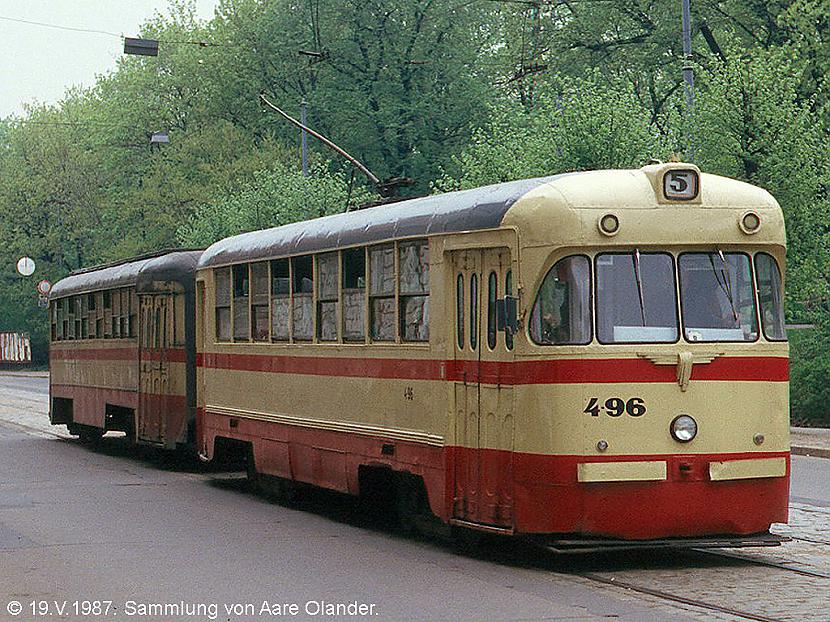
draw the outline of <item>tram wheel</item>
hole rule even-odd
[[[78,426],[77,433],[82,443],[93,444],[98,443],[104,434],[104,430],[99,428],[88,426]]]

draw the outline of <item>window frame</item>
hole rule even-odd
[[[214,268],[213,274],[214,330],[214,343],[218,343],[225,344],[234,342],[233,335],[233,283],[232,266],[223,266]],[[228,304],[218,305],[218,277],[220,272],[227,272],[228,286]],[[220,309],[227,309],[228,314],[229,330],[227,339],[222,339],[219,334],[220,324],[218,317]]]
[[[498,334],[497,309],[498,294],[499,276],[495,270],[491,269],[488,275],[487,286],[487,347],[490,352],[495,351],[498,346]]]
[[[751,275],[751,290],[753,298],[757,332],[754,340],[702,340],[693,341],[689,340],[686,335],[685,316],[683,312],[683,290],[681,281],[680,260],[685,255],[710,255],[714,253],[704,250],[682,251],[677,254],[675,263],[678,309],[681,315],[681,329],[683,342],[693,344],[703,343],[708,344],[750,344],[758,342],[762,331],[757,289],[756,272],[753,257],[748,252],[739,250],[722,250],[725,260],[727,255],[742,255],[747,258]]]
[[[395,286],[396,290],[396,307],[398,343],[419,344],[429,343],[430,337],[429,309],[431,298],[430,294],[431,268],[431,250],[428,238],[415,238],[395,241],[395,254],[396,276]],[[426,290],[418,293],[402,293],[401,281],[402,273],[400,268],[401,248],[407,246],[426,246],[427,258],[426,267],[427,277]],[[406,301],[415,298],[424,298],[427,311],[426,331],[427,335],[426,339],[406,339],[404,306]]]
[[[673,341],[640,341],[626,342],[620,341],[606,342],[601,340],[599,334],[599,318],[598,271],[596,267],[596,263],[600,255],[621,255],[633,253],[635,249],[621,250],[604,250],[594,253],[591,263],[593,271],[593,281],[592,304],[594,311],[593,317],[594,325],[593,334],[597,343],[608,346],[625,345],[647,346],[652,345],[675,345],[684,340],[684,332],[681,321],[681,305],[679,293],[679,278],[677,264],[677,256],[670,251],[641,251],[641,255],[666,255],[671,259],[674,281],[672,290],[674,295],[675,309],[675,318],[677,330],[677,338]]]
[[[385,344],[401,344],[399,310],[399,283],[398,246],[396,241],[370,245],[367,246],[367,288],[368,302],[367,313],[369,328],[367,336],[370,343]],[[392,248],[393,260],[393,293],[372,294],[372,271],[371,258],[372,250],[384,250]],[[393,301],[394,309],[393,327],[394,335],[391,339],[377,339],[373,336],[372,331],[374,317],[372,304],[375,299]]]
[[[368,246],[349,247],[340,249],[340,289],[339,296],[340,316],[339,329],[341,344],[367,344],[369,328],[368,323],[369,296],[368,267]],[[347,292],[351,295],[356,292],[362,293],[362,320],[361,337],[347,337],[346,330],[345,296]],[[346,287],[347,257],[349,253],[362,256],[363,272],[362,271],[363,287]]]
[[[314,261],[314,307],[315,317],[314,324],[315,342],[327,344],[340,343],[342,339],[342,335],[340,327],[342,279],[342,258],[339,250],[316,253],[313,255]],[[321,291],[322,283],[320,264],[323,258],[333,258],[336,271],[334,293],[334,297],[329,296],[322,298]],[[322,335],[322,314],[323,304],[334,304],[334,324],[335,334],[334,338],[324,339]]]
[[[281,257],[268,260],[269,280],[269,291],[268,295],[269,305],[269,328],[270,342],[275,343],[288,344],[293,343],[293,275],[292,262],[290,257]],[[274,327],[274,304],[276,299],[288,299],[288,305],[287,316],[288,324],[287,337],[279,337],[275,336]],[[280,294],[274,292],[274,264],[280,262],[284,262],[287,267],[288,292]]]
[[[767,342],[774,343],[785,343],[789,342],[786,330],[786,318],[784,306],[785,300],[784,274],[778,261],[772,253],[765,251],[758,251],[753,254],[752,260],[753,280],[756,294],[757,310],[759,317],[759,337],[762,333],[764,338]],[[761,306],[760,287],[758,277],[758,270],[757,263],[758,259],[761,255],[768,257],[772,262],[778,273],[781,296],[781,301],[782,323],[784,330],[784,339],[779,339],[770,338],[767,333]]]
[[[528,310],[526,332],[528,341],[535,346],[542,347],[580,347],[589,345],[597,341],[597,320],[598,308],[596,302],[596,279],[595,260],[598,253],[591,255],[584,253],[573,253],[559,256],[553,260],[544,272],[535,290],[535,294]],[[589,337],[587,341],[576,343],[553,343],[549,344],[537,342],[532,336],[530,321],[540,292],[545,280],[552,269],[563,260],[578,257],[587,259],[589,273],[588,288],[588,307],[590,318]],[[505,295],[513,295],[507,292],[507,280],[510,279],[512,291],[512,269],[505,272]],[[507,346],[507,332],[506,337],[506,346],[508,350],[513,350],[513,339],[511,334],[511,343]]]

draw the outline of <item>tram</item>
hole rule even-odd
[[[196,277],[197,414],[197,450],[210,460],[218,444],[234,443],[248,451],[250,476],[286,493],[305,483],[355,495],[391,494],[402,516],[428,514],[455,528],[543,538],[563,543],[688,541],[729,545],[769,543],[769,525],[787,521],[789,476],[788,351],[783,321],[784,223],[780,207],[764,189],[706,173],[688,163],[665,163],[637,169],[571,173],[425,197],[235,236],[213,244],[200,257]]]
[[[69,432],[89,441],[97,440],[107,431],[124,431],[132,442],[172,449],[194,446],[196,409],[195,296],[195,270],[201,251],[163,251],[154,254],[76,272],[56,283],[50,294],[51,341],[50,346],[50,422],[55,425],[67,425]]]

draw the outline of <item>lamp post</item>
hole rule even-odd
[[[684,61],[682,72],[684,83],[686,106],[686,129],[688,160],[693,161],[695,156],[694,133],[692,128],[694,112],[694,77],[692,63],[691,27],[690,6],[690,0],[681,0],[682,6],[683,55]]]

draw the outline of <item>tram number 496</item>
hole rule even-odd
[[[583,412],[595,417],[598,417],[602,411],[612,417],[618,417],[624,414],[634,417],[640,417],[646,413],[646,406],[644,400],[638,397],[632,397],[627,400],[617,397],[613,397],[606,399],[604,403],[600,405],[599,398],[591,397],[586,407]]]

